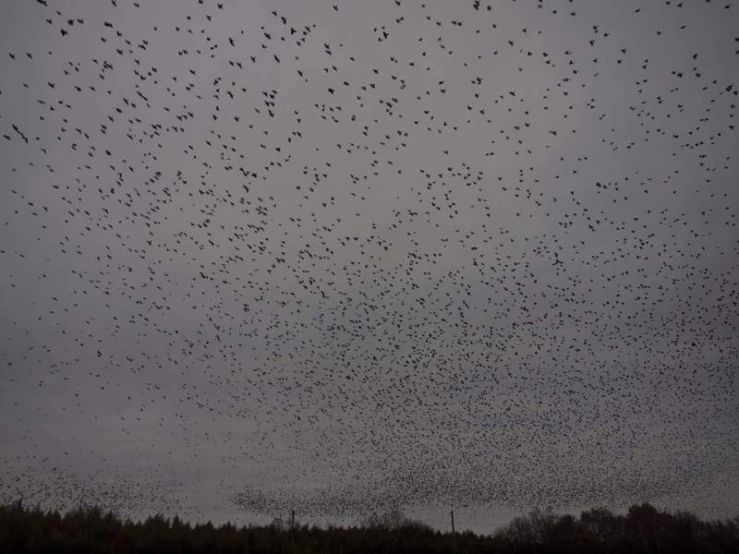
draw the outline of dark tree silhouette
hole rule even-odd
[[[446,554],[452,551],[451,534],[435,531],[425,524],[408,518],[397,508],[366,518],[361,525],[346,528],[334,527],[324,529],[297,524],[291,532],[286,523],[276,519],[271,525],[234,527],[231,523],[217,527],[209,523],[193,526],[176,517],[172,519],[157,515],[140,522],[124,521],[111,512],[104,512],[100,507],[81,507],[64,514],[27,507],[17,502],[0,507],[0,552],[25,553],[127,553],[136,554],[245,553],[266,554],[359,553],[408,554],[423,553]],[[455,545],[458,554],[525,554],[635,554],[695,553],[700,554],[739,554],[739,517],[722,521],[704,521],[687,512],[665,513],[648,504],[631,507],[626,515],[617,515],[605,509],[594,509],[583,512],[579,517],[555,514],[550,510],[534,510],[526,516],[519,517],[491,536],[464,532],[457,535]]]

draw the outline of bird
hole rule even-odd
[[[737,288],[737,88],[724,63],[737,55],[736,11],[713,2],[697,7],[668,2],[645,10],[603,0],[584,10],[539,3],[462,3],[451,12],[443,2],[408,3],[382,0],[370,20],[361,16],[360,3],[261,12],[249,3],[206,2],[166,11],[145,3],[58,6],[41,0],[19,8],[25,32],[8,35],[0,102],[4,185],[0,194],[0,278],[7,292],[3,301],[4,466],[0,497],[18,493],[48,508],[93,501],[132,517],[169,509],[203,517],[239,511],[254,521],[296,509],[316,522],[356,520],[393,506],[417,508],[439,527],[446,524],[446,505],[467,505],[489,523],[491,510],[626,505],[644,499],[673,499],[683,506],[729,518],[736,446]]]

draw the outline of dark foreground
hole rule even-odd
[[[671,554],[682,553],[739,553],[739,516],[731,520],[705,522],[686,512],[669,513],[660,511],[647,504],[631,507],[626,515],[616,515],[606,510],[597,509],[584,512],[578,517],[535,511],[525,517],[518,518],[492,536],[476,535],[470,532],[453,534],[436,531],[422,523],[404,518],[398,511],[370,518],[361,526],[323,529],[297,525],[292,531],[279,521],[269,526],[235,527],[231,525],[216,527],[210,524],[192,526],[175,518],[153,517],[141,522],[124,521],[98,508],[83,508],[64,514],[26,507],[18,502],[0,507],[0,553],[138,553],[142,554],[193,553],[357,553],[565,553],[569,554],[588,553],[628,554],[639,553]]]

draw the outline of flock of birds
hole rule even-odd
[[[1,52],[0,123],[3,186],[0,192],[0,278],[2,283],[0,496],[57,506],[91,501],[134,514],[160,510],[188,514],[238,513],[354,517],[389,505],[507,507],[619,505],[646,500],[702,510],[736,510],[739,500],[727,485],[739,478],[739,209],[738,175],[739,9],[728,0],[638,1],[533,0],[244,2],[204,0],[179,3],[12,1]]]

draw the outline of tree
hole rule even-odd
[[[283,519],[279,517],[274,517],[270,524],[270,527],[277,531],[284,531],[288,528],[287,527]]]
[[[394,507],[382,513],[374,513],[362,521],[360,525],[365,528],[390,531],[399,530],[419,531],[420,532],[432,531],[431,527],[421,521],[410,519],[398,507]]]
[[[543,544],[547,542],[556,534],[557,518],[552,512],[551,507],[544,511],[537,508],[530,512],[527,516],[523,516],[514,518],[509,525],[497,533],[502,537],[514,543],[531,544]]]

